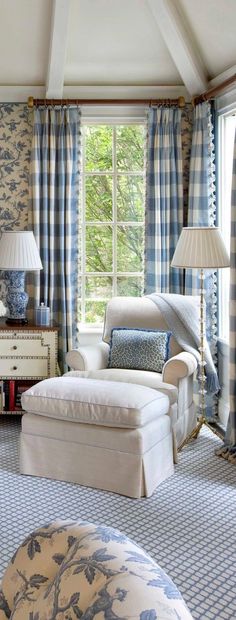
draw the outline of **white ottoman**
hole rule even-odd
[[[20,473],[62,480],[111,491],[133,497],[150,496],[156,487],[174,472],[172,438],[169,415],[169,400],[166,395],[156,390],[139,385],[79,378],[65,376],[45,380],[35,385],[25,392],[22,397],[22,406],[28,412],[23,414],[20,451]]]

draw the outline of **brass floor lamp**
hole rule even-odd
[[[196,269],[200,270],[200,314],[199,318],[200,330],[200,344],[199,348],[200,358],[199,390],[200,400],[199,405],[200,413],[196,427],[179,448],[180,449],[193,438],[197,437],[203,425],[206,425],[215,435],[222,436],[208,422],[206,415],[206,409],[205,396],[206,392],[205,385],[206,378],[204,368],[206,363],[204,354],[205,348],[205,315],[204,292],[204,270],[215,270],[230,266],[230,260],[219,228],[215,227],[184,227],[179,238],[171,264],[172,267]]]

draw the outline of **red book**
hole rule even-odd
[[[13,380],[9,380],[9,410],[12,411],[15,409],[15,381]]]

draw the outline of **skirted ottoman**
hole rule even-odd
[[[27,390],[22,397],[22,406],[27,413],[23,414],[20,450],[20,469],[21,473],[78,483],[84,485],[115,492],[136,498],[151,495],[156,487],[174,472],[171,424],[168,414],[169,400],[166,395],[153,389],[138,385],[63,376],[44,380]]]
[[[118,531],[108,527],[84,522],[75,522],[55,521],[31,533],[17,550],[4,575],[0,595],[0,620],[75,620],[79,618],[89,620],[95,618],[110,620],[193,620],[189,611],[176,586],[161,568],[137,545]]]

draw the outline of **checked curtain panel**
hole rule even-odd
[[[188,216],[188,226],[214,226],[216,221],[215,184],[214,145],[211,106],[208,102],[204,102],[197,105],[194,109],[193,131],[192,140],[190,166],[189,189]],[[216,273],[205,271],[204,290],[204,295],[206,303],[206,335],[214,362],[217,364],[216,338],[217,332],[217,319],[216,315],[217,311],[217,278]],[[195,270],[187,270],[185,278],[185,294],[200,295],[200,286],[199,273]],[[206,414],[209,419],[214,417],[217,410],[217,399],[215,395],[211,393],[206,395]],[[194,391],[198,391],[198,385]]]
[[[78,165],[80,114],[78,108],[47,108],[34,109],[33,135],[30,168],[30,182],[34,232],[43,265],[43,271],[37,276],[36,287],[36,305],[42,302],[50,306],[52,318],[60,328],[59,337],[59,363],[61,371],[66,371],[67,367],[64,362],[66,352],[75,346],[77,318],[76,313],[77,264],[78,214]]]
[[[145,293],[149,294],[155,291],[166,293],[183,293],[183,270],[171,269],[170,264],[184,221],[183,204],[182,152],[181,129],[181,112],[180,108],[152,107],[148,113],[147,176],[146,182],[145,249]]]

